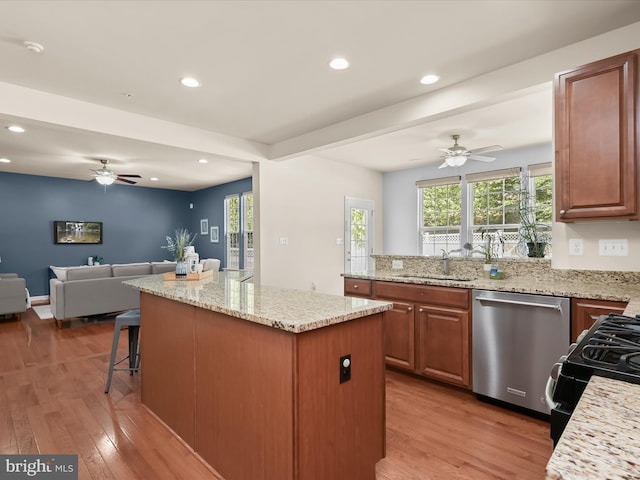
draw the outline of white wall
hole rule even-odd
[[[264,161],[254,166],[253,184],[255,199],[255,216],[257,236],[256,279],[263,285],[310,290],[315,282],[318,292],[342,295],[343,290],[344,244],[336,245],[336,238],[344,239],[344,197],[352,197],[374,200],[376,209],[374,253],[382,253],[382,173],[312,156],[304,156],[282,162]],[[288,238],[288,245],[280,245],[280,238]]]

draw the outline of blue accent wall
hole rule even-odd
[[[198,236],[196,250],[202,258],[210,257],[223,259],[224,247],[223,225],[224,209],[224,198],[238,183],[236,193],[251,190],[251,178],[194,192],[189,192],[114,184],[105,188],[94,182],[0,172],[0,272],[14,272],[25,279],[31,296],[49,295],[50,265],[63,266],[86,265],[88,256],[98,255],[103,257],[103,263],[120,263],[163,260],[173,258],[162,246],[166,245],[166,235],[172,235],[176,228],[187,228],[192,232],[200,232],[200,218],[203,213],[209,216],[210,225],[220,224],[220,244],[211,244]],[[87,221],[103,222],[103,243],[94,245],[66,244],[54,244],[53,224],[54,220]]]

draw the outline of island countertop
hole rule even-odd
[[[393,308],[391,303],[359,298],[347,297],[298,290],[256,285],[250,282],[251,273],[239,271],[214,272],[212,277],[197,281],[177,280],[164,280],[163,275],[151,275],[122,282],[125,284],[145,292],[172,300],[294,333],[300,333],[382,312]]]

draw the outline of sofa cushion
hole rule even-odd
[[[164,261],[166,262],[151,262],[152,274],[156,274],[170,272],[175,272],[176,266],[176,262]]]
[[[142,263],[116,264],[111,265],[112,270],[112,274],[114,277],[121,276],[147,275],[151,274],[151,264],[148,262],[144,262]]]
[[[50,266],[51,270],[55,273],[57,278],[62,281],[79,280],[111,277],[112,275],[110,265],[101,265],[99,266],[87,266],[65,267],[60,267]]]

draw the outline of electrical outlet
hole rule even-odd
[[[599,242],[599,256],[628,256],[628,239],[600,239]]]
[[[573,238],[575,239],[569,239],[569,255],[573,255],[578,256],[583,255],[583,239],[579,238],[577,239]]]
[[[340,357],[340,382],[341,384],[351,379],[351,354],[348,354]]]
[[[392,260],[392,269],[403,269],[403,261],[401,260]]]

